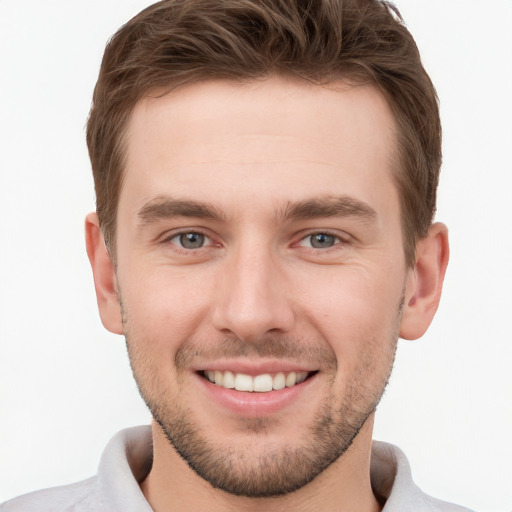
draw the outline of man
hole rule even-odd
[[[371,442],[374,413],[390,375],[398,337],[415,340],[426,331],[438,306],[448,255],[447,229],[432,222],[441,157],[439,116],[435,91],[421,64],[415,44],[391,7],[381,2],[292,2],[171,0],[152,5],[123,27],[108,44],[94,95],[87,136],[97,195],[97,211],[86,218],[86,237],[102,322],[109,331],[125,335],[134,377],[154,419],[151,427],[120,432],[105,450],[97,477],[71,486],[33,493],[4,504],[2,510],[337,510],[464,510],[426,496],[412,482],[406,459],[396,447]]]

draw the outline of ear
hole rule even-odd
[[[123,334],[123,330],[121,309],[117,287],[117,281],[113,263],[109,253],[105,245],[103,236],[100,229],[98,216],[95,212],[87,215],[85,223],[86,247],[93,273],[98,306],[101,320],[106,329],[117,334]]]
[[[430,228],[427,236],[418,242],[416,250],[416,256],[414,268],[410,269],[406,286],[403,311],[400,329],[400,338],[411,340],[420,338],[426,331],[431,323],[439,305],[445,273],[449,258],[448,230],[445,225],[436,222]]]

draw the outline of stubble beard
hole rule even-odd
[[[218,446],[208,434],[208,426],[200,425],[194,419],[194,414],[169,392],[169,388],[148,365],[148,359],[139,347],[149,346],[144,343],[133,343],[127,318],[124,314],[125,334],[131,367],[141,395],[169,443],[194,472],[214,487],[234,495],[255,498],[268,498],[282,495],[298,490],[310,482],[345,453],[377,406],[389,381],[394,360],[398,337],[399,314],[394,330],[385,344],[370,339],[348,384],[341,405],[333,387],[320,405],[300,446],[285,444],[277,448],[266,447],[256,456],[248,455],[247,446]],[[282,340],[278,338],[266,340],[256,345],[249,345],[237,340],[225,340],[224,346],[231,349],[219,349],[223,353],[230,353],[234,356],[247,355],[269,356],[278,354],[304,353],[304,343],[297,340]],[[178,376],[176,389],[180,389],[180,371],[199,353],[204,352],[200,343],[191,340],[183,343],[174,360]],[[279,425],[270,418],[241,419],[240,429],[247,433],[264,437],[266,433]],[[324,349],[318,351],[310,351],[315,361],[328,358],[333,380],[336,373],[337,363],[333,351]]]

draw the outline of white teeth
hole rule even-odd
[[[208,370],[203,372],[210,382],[222,387],[229,389],[235,389],[238,391],[253,392],[269,392],[273,390],[279,390],[287,387],[291,387],[304,381],[308,377],[308,372],[297,372],[293,371],[287,374],[280,372],[273,376],[270,374],[262,374],[253,377],[249,375],[240,373],[235,374],[230,371],[214,371]]]
[[[215,383],[221,386],[223,385],[223,373],[219,371],[215,371]]]
[[[296,375],[296,384],[298,384],[304,381],[307,377],[307,372],[297,372]]]
[[[294,372],[290,372],[287,376],[285,381],[286,387],[290,387],[295,385],[296,383],[296,373]]]
[[[273,380],[270,374],[257,375],[259,376],[254,377],[254,381],[253,388],[254,386],[254,391],[259,392],[265,392],[272,391],[273,387]]]
[[[285,385],[286,382],[284,373],[279,373],[274,376],[273,383],[273,389],[275,390],[279,390],[284,388],[286,384]]]
[[[253,385],[253,379],[251,376],[244,374],[237,374],[235,378],[235,389],[238,391],[253,391],[254,386]]]
[[[235,388],[235,377],[233,373],[229,371],[225,371],[227,372],[224,372],[223,381],[223,387],[230,389]]]

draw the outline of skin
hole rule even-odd
[[[96,214],[89,214],[86,223],[87,249],[92,264],[102,322],[112,332],[125,334],[135,378],[157,421],[153,422],[154,464],[141,488],[154,510],[330,510],[378,511],[381,507],[371,491],[369,464],[374,410],[389,377],[398,335],[411,340],[424,334],[437,308],[448,257],[447,230],[439,223],[418,243],[415,267],[407,268],[404,257],[398,194],[393,179],[394,120],[386,101],[373,86],[349,87],[340,81],[325,88],[296,80],[275,77],[243,86],[221,81],[197,83],[163,96],[155,94],[142,100],[135,108],[128,128],[126,170],[118,207],[116,268],[105,248]],[[192,452],[205,444],[222,477],[231,471],[233,478],[255,481],[270,467],[278,475],[288,475],[282,467],[312,467],[312,462],[296,464],[299,449],[321,454],[320,440],[331,436],[344,449],[298,485],[296,490],[265,498],[238,496],[190,468],[169,441],[180,427],[198,434],[181,442],[201,441]],[[253,374],[294,369],[314,372],[288,401],[270,410],[255,393],[233,409],[217,399],[219,389],[199,375],[203,369],[233,369]],[[186,232],[206,236],[198,248],[182,247]],[[330,418],[329,428],[318,435],[319,418]],[[319,248],[313,246],[319,233],[329,236]],[[349,433],[338,434],[340,425]]]

